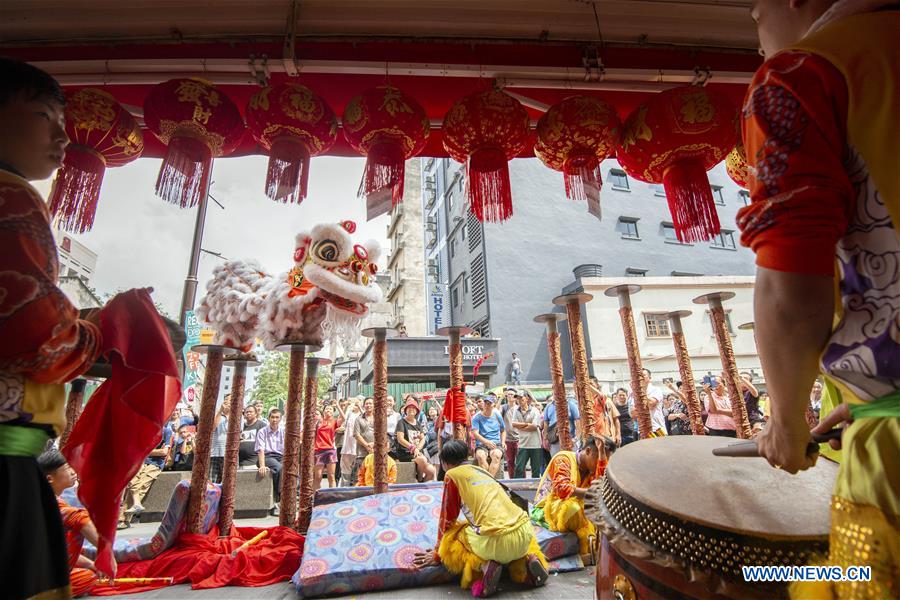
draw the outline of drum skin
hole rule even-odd
[[[795,476],[773,469],[761,458],[714,457],[711,450],[737,440],[704,436],[676,436],[638,441],[621,449],[612,456],[605,477],[595,481],[585,498],[585,513],[597,526],[601,537],[596,575],[596,598],[614,600],[692,598],[703,599],[787,597],[787,584],[744,583],[740,567],[755,565],[804,565],[827,551],[830,494],[838,466],[821,457],[814,468]]]

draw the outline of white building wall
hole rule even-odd
[[[662,277],[582,278],[583,290],[595,297],[583,307],[584,322],[593,371],[599,380],[611,387],[629,387],[630,376],[617,298],[603,295],[607,288],[622,284],[639,284],[644,288],[631,298],[639,347],[644,367],[651,369],[653,381],[658,383],[668,376],[680,381],[671,333],[663,337],[649,337],[644,317],[648,313],[663,313],[678,310],[691,310],[693,315],[681,319],[695,378],[698,384],[707,373],[719,374],[722,369],[718,348],[712,329],[707,305],[693,304],[694,298],[708,293],[726,291],[735,293],[735,297],[723,303],[732,325],[732,343],[739,371],[755,371],[757,382],[763,377],[752,331],[738,329],[739,325],[753,320],[753,276],[706,276],[701,277]]]

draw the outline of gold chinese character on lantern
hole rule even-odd
[[[685,94],[683,97],[684,102],[681,108],[681,114],[684,122],[692,124],[701,123],[706,123],[712,120],[715,115],[715,110],[706,93],[702,90],[695,93]]]
[[[382,110],[386,110],[392,117],[397,115],[399,113],[405,113],[412,114],[412,110],[403,100],[403,94],[398,88],[386,87],[382,103],[379,108]]]
[[[200,104],[196,104],[194,108],[194,112],[192,118],[193,121],[204,124],[204,125],[208,124],[208,121],[212,114],[212,110],[204,110]]]

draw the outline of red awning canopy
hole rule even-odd
[[[445,157],[439,124],[455,99],[496,84],[520,96],[534,118],[540,117],[542,107],[577,93],[597,95],[614,105],[623,119],[642,98],[663,88],[706,79],[739,105],[751,75],[759,64],[747,0],[723,1],[458,0],[454,2],[388,0],[240,1],[144,0],[124,3],[112,0],[58,2],[51,0],[6,0],[0,8],[0,52],[32,62],[58,77],[68,90],[86,86],[104,88],[140,118],[145,96],[152,85],[173,77],[201,77],[216,83],[243,110],[251,94],[265,81],[276,82],[292,77],[317,91],[340,116],[347,102],[361,90],[388,81],[418,99],[435,125],[424,155]],[[145,156],[161,157],[165,149],[151,134],[145,134]],[[260,153],[248,133],[233,156]],[[340,136],[330,155],[355,155]]]

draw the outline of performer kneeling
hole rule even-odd
[[[501,575],[503,565],[509,565],[510,577],[515,583],[529,583],[535,587],[543,585],[548,577],[547,563],[538,545],[529,516],[513,503],[505,489],[487,472],[476,466],[464,464],[468,456],[468,449],[464,443],[457,440],[450,440],[443,444],[440,457],[445,472],[442,510],[436,549],[417,554],[414,563],[417,568],[436,565],[442,562],[451,573],[461,574],[461,588],[472,588],[472,597],[487,597],[495,592]],[[461,510],[467,521],[456,521]]]
[[[87,510],[70,506],[60,496],[64,490],[75,484],[77,480],[74,472],[60,452],[55,450],[48,450],[41,454],[36,461],[56,496],[65,530],[70,572],[70,585],[72,596],[76,597],[88,593],[98,580],[92,561],[81,553],[83,543],[85,539],[96,546],[98,542],[97,530],[89,518]]]
[[[578,454],[571,451],[560,451],[551,460],[540,481],[534,501],[533,517],[536,522],[544,524],[552,531],[563,532],[575,532],[579,539],[581,555],[590,554],[590,538],[596,536],[595,526],[584,515],[584,495],[595,477],[603,475],[598,470],[598,463],[605,468],[607,458],[615,449],[615,443],[604,437],[600,442],[590,435]]]

